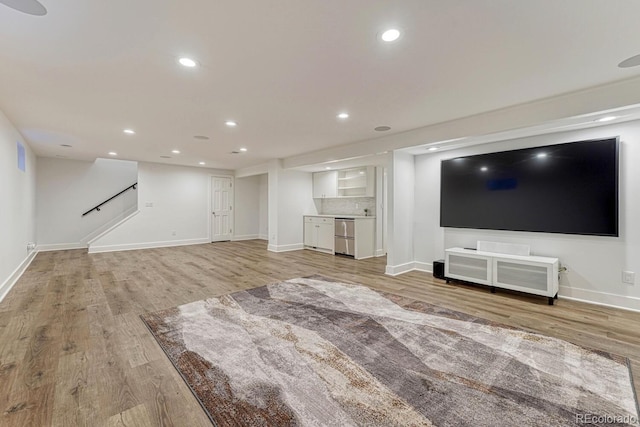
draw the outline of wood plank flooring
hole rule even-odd
[[[316,274],[359,283],[381,290],[440,305],[484,318],[558,337],[579,344],[627,356],[631,360],[635,383],[640,386],[640,314],[560,299],[555,307],[547,306],[547,299],[503,291],[492,295],[487,288],[446,283],[426,273],[414,272],[395,277],[384,276],[385,258],[358,261],[305,250],[279,254],[268,252],[264,241],[246,241],[88,255],[85,250],[76,250],[40,253],[0,306],[0,426],[211,426],[210,422],[189,390],[139,318],[140,314],[290,278]]]

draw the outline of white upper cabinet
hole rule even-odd
[[[329,198],[333,198],[337,197],[337,185],[338,171],[329,171],[325,172],[317,172],[313,174],[313,199]]]
[[[323,172],[317,172],[313,174],[313,198],[323,198],[366,197],[375,197],[375,167],[371,166]]]

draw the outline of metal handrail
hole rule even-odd
[[[82,216],[85,216],[91,212],[95,210],[96,211],[100,211],[100,207],[117,197],[129,190],[134,189],[135,190],[138,183],[136,182],[113,196],[104,201],[91,209],[82,214]]]

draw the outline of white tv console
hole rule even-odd
[[[533,256],[514,255],[480,251],[460,248],[445,249],[445,277],[448,284],[451,278],[491,286],[491,292],[495,294],[495,288],[501,288],[524,292],[548,297],[548,302],[551,306],[558,295],[559,283],[558,277],[559,267],[559,260],[556,258]]]

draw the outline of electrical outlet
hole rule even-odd
[[[629,271],[623,271],[622,274],[622,282],[627,284],[634,285],[635,281],[635,272]]]
[[[146,202],[145,205],[145,207],[153,207],[153,202]]]
[[[355,208],[358,209],[359,207],[359,203],[355,203]]]

